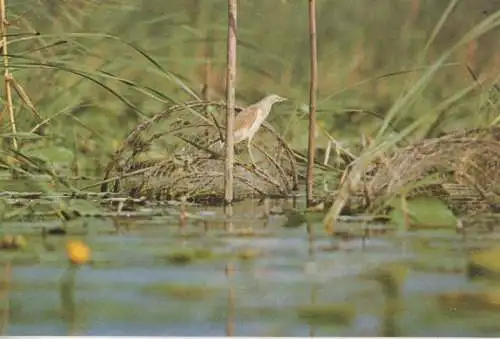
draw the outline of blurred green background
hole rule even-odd
[[[16,81],[28,95],[41,118],[52,120],[43,129],[44,138],[20,143],[25,152],[44,152],[51,161],[64,163],[75,160],[80,171],[98,175],[120,141],[137,123],[176,102],[204,98],[217,101],[224,98],[227,24],[227,1],[223,0],[15,0],[6,2],[9,25],[9,66]],[[317,0],[319,71],[318,119],[321,126],[336,139],[354,143],[359,141],[361,133],[373,136],[387,112],[429,65],[433,63],[476,25],[500,9],[500,1],[486,0],[457,1],[451,8],[448,1],[426,0],[361,0],[351,1]],[[308,0],[240,0],[238,8],[238,44],[237,100],[240,105],[249,104],[272,92],[291,98],[291,102],[276,108],[269,120],[299,151],[307,148],[307,124],[309,68]],[[405,128],[416,116],[429,115],[431,121],[440,113],[447,112],[434,134],[466,127],[483,126],[495,120],[498,104],[492,103],[492,84],[498,83],[500,71],[500,33],[497,27],[458,48],[435,74],[431,82],[393,122],[395,128]],[[18,132],[28,132],[41,121],[19,97],[14,95]],[[448,105],[441,104],[474,83],[466,64],[483,83]],[[5,134],[10,131],[7,115],[4,109],[2,128]],[[324,148],[328,138],[320,132],[317,145]],[[39,32],[38,37],[27,33]]]

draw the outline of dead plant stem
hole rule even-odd
[[[314,179],[313,175],[315,151],[316,123],[316,106],[317,84],[318,73],[317,58],[317,48],[316,25],[316,0],[309,0],[309,22],[310,44],[310,65],[311,69],[310,80],[309,129],[308,148],[307,182],[306,191],[307,206],[311,206],[313,203],[313,191]]]
[[[228,23],[227,58],[226,101],[227,99],[226,121],[225,160],[225,174],[224,178],[225,194],[225,204],[228,205],[232,203],[233,197],[233,174],[234,152],[234,140],[233,135],[235,115],[235,96],[236,74],[236,36],[237,14],[237,0],[228,0]]]
[[[15,139],[16,129],[16,124],[14,114],[11,85],[12,77],[9,70],[8,45],[7,36],[7,32],[8,22],[6,16],[6,0],[0,0],[0,31],[2,36],[1,41],[2,52],[4,68],[4,75],[5,97],[6,107],[8,111],[11,127],[12,132],[14,135],[12,138],[12,144],[14,149],[17,150],[18,147],[16,137]],[[3,113],[0,117],[0,121],[3,117]]]

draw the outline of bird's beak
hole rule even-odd
[[[282,97],[280,97],[280,102],[286,101],[289,99]]]

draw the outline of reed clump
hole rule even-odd
[[[193,201],[201,201],[220,204],[224,197],[224,172],[223,131],[220,121],[225,104],[199,101],[173,106],[134,128],[117,150],[107,166],[105,178],[100,190],[124,191],[133,196],[144,196],[150,199],[177,199],[185,197]],[[254,166],[243,149],[238,151],[235,161],[234,175],[235,201],[254,196],[287,195],[297,188],[298,174],[294,154],[287,142],[268,125],[264,125],[256,138],[255,148],[261,155],[258,166]]]
[[[442,198],[457,215],[466,215],[500,209],[500,188],[498,184],[500,177],[500,127],[491,127],[455,132],[436,138],[425,139],[408,146],[394,149],[391,153],[377,157],[368,171],[364,173],[357,186],[351,186],[352,194],[346,206],[356,205],[358,210],[374,211],[384,207],[385,203],[395,196],[402,196],[409,198],[420,196]]]

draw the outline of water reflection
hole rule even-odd
[[[308,245],[308,259],[309,263],[313,263],[315,266],[315,260],[314,256],[315,252],[314,239],[314,225],[310,222],[307,223]],[[318,287],[315,279],[314,278],[310,280],[310,287],[309,285],[310,293],[310,304],[312,308],[316,304],[317,292]],[[315,328],[313,324],[310,324],[309,334],[310,338],[315,336]]]
[[[2,286],[1,289],[0,300],[1,304],[0,313],[1,314],[0,321],[0,334],[3,336],[7,335],[8,331],[8,327],[10,319],[10,299],[11,277],[11,262],[6,262],[3,267],[3,272],[1,282]]]
[[[228,286],[227,316],[226,329],[226,336],[234,336],[235,324],[234,325],[235,317],[235,294],[234,283],[232,277],[235,270],[233,262],[229,262],[226,266],[225,270],[225,274],[227,278]]]
[[[83,325],[82,321],[84,317],[79,313],[77,304],[75,300],[75,288],[77,272],[79,268],[75,265],[70,265],[64,272],[61,278],[60,283],[61,316],[67,327],[67,335],[72,336],[85,334],[85,330],[82,325]]]

